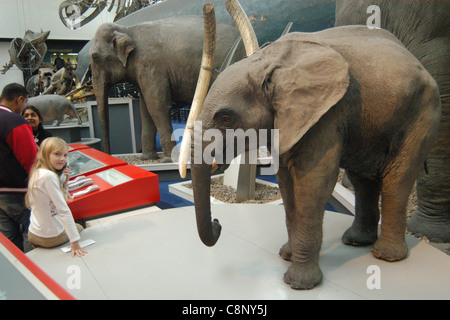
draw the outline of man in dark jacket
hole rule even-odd
[[[28,175],[37,154],[37,147],[33,135],[31,127],[24,118],[20,115],[28,99],[28,94],[25,88],[21,84],[12,83],[4,87],[0,102],[0,231],[20,249],[24,250],[23,232],[27,231],[29,223],[29,210],[26,208],[24,200],[27,188]]]

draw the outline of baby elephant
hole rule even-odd
[[[353,224],[341,238],[345,244],[359,246],[373,245],[372,253],[375,257],[389,261],[404,259],[408,251],[405,239],[407,202],[414,183],[436,136],[441,110],[438,88],[434,80],[411,53],[390,33],[384,30],[370,30],[363,26],[348,26],[329,29],[315,33],[290,33],[228,68],[218,76],[207,96],[199,118],[203,132],[217,128],[224,138],[219,145],[225,148],[211,148],[209,139],[194,143],[194,149],[199,145],[204,150],[215,150],[215,156],[226,153],[226,130],[231,129],[279,129],[279,169],[277,177],[285,207],[288,241],[280,250],[280,256],[292,262],[283,279],[294,289],[309,289],[320,283],[323,276],[319,264],[319,252],[321,247],[323,214],[337,180],[340,167],[346,169],[355,188],[356,200],[356,214]],[[193,156],[191,166],[198,231],[201,239],[208,246],[214,245],[220,234],[221,226],[217,220],[211,221],[210,200],[210,162],[196,163]],[[378,201],[381,194],[382,200],[381,234],[377,235],[380,216]]]
[[[32,97],[28,99],[27,105],[31,105],[37,107],[41,113],[43,118],[43,122],[49,122],[57,120],[56,124],[58,127],[64,119],[64,115],[66,114],[73,118],[78,118],[78,124],[82,123],[81,119],[77,112],[75,107],[71,101],[64,97],[59,95],[49,94],[47,95],[43,95]]]

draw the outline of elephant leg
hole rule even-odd
[[[159,159],[158,155],[156,151],[156,127],[148,111],[144,100],[140,98],[140,111],[142,124],[141,141],[142,151],[141,160],[155,160]]]
[[[418,197],[417,209],[408,222],[408,230],[414,235],[418,237],[426,236],[431,242],[444,243],[450,242],[450,141],[450,89],[445,89],[448,93],[447,98],[442,100],[442,112],[441,121],[436,142],[426,161],[426,170],[422,170],[417,181],[417,199]],[[444,92],[440,93],[444,96]]]
[[[172,155],[172,151],[176,146],[175,141],[172,141],[172,135],[173,131],[172,124],[170,118],[170,105],[171,101],[169,95],[164,99],[156,95],[159,100],[151,98],[154,96],[150,93],[146,92],[144,97],[148,112],[154,123],[159,134],[160,141],[163,152],[164,157],[161,162],[172,162],[171,155]]]
[[[422,107],[421,112],[417,114],[416,121],[411,127],[405,138],[404,142],[390,163],[388,163],[382,174],[382,185],[381,189],[382,201],[382,213],[381,232],[379,237],[375,243],[372,252],[375,257],[389,261],[395,261],[400,260],[406,257],[408,250],[405,239],[406,227],[406,210],[409,196],[420,171],[423,169],[425,159],[435,140],[439,121],[434,108],[434,103],[436,91],[431,87],[422,91],[421,100],[416,101]]]
[[[284,275],[284,281],[295,289],[310,289],[322,281],[323,275],[319,265],[319,255],[322,242],[322,228],[324,211],[331,196],[339,174],[339,160],[341,152],[341,146],[330,138],[329,145],[318,139],[308,139],[311,143],[305,143],[298,154],[301,155],[289,170],[292,176],[293,190],[293,196],[295,200],[295,210],[287,211],[288,215],[287,220],[292,264]],[[312,132],[312,137],[316,133]]]
[[[293,184],[291,175],[287,168],[281,165],[277,173],[277,179],[280,191],[285,209],[286,215],[286,221],[288,236],[289,238],[290,232],[290,223],[289,217],[293,217],[295,210],[295,200],[293,192]],[[288,242],[282,246],[278,254],[285,260],[290,260],[292,252],[288,241]]]
[[[417,209],[408,222],[408,230],[417,237],[425,236],[432,242],[445,243],[450,241],[450,138],[450,43],[448,33],[444,33],[447,35],[441,38],[435,38],[429,42],[429,46],[427,50],[420,50],[427,53],[419,60],[432,75],[438,84],[441,97],[442,110],[441,117],[435,144],[427,158],[426,166],[426,170],[422,170],[417,181],[417,199],[418,197]],[[449,2],[443,1],[439,4],[447,6],[444,11],[448,15]],[[442,31],[448,29],[448,27],[443,27]],[[445,25],[449,25],[447,21]]]
[[[417,182],[417,190],[418,204],[416,210],[408,222],[408,231],[417,237],[421,237],[426,236],[431,242],[442,243],[446,243],[450,242],[450,196],[450,176],[445,180],[442,176],[444,172],[449,170],[450,162],[450,154],[437,160],[437,165],[433,167],[430,163],[437,158],[433,159],[429,158],[427,161],[428,173],[422,172]]]
[[[163,151],[164,159],[163,157],[162,162],[169,162],[178,161],[178,150],[176,146],[176,142],[172,140],[173,130],[169,112],[170,109],[167,106],[167,112],[163,115],[165,115],[164,120],[160,122],[156,122],[157,127],[159,134],[160,141]],[[172,154],[176,159],[172,160]],[[174,150],[176,153],[172,153]]]
[[[383,174],[381,190],[382,200],[382,210],[381,215],[382,219],[381,226],[381,232],[373,247],[372,252],[375,257],[381,259],[388,261],[397,261],[406,257],[408,250],[405,238],[406,230],[406,212],[408,199],[419,171],[424,159],[419,156],[424,145],[418,141],[416,134],[410,134],[410,137],[404,142],[404,146],[400,151],[396,158],[387,166]],[[417,143],[411,142],[415,138]]]
[[[397,261],[406,257],[408,250],[405,239],[406,223],[406,208],[409,195],[414,183],[414,179],[408,179],[404,173],[400,177],[395,173],[390,173],[383,179],[382,192],[382,217],[381,232],[379,237],[376,241],[372,250],[373,255],[377,258],[389,261]]]
[[[355,218],[352,225],[343,235],[342,240],[345,245],[362,246],[372,245],[377,240],[378,227],[378,223],[380,215],[378,203],[380,194],[380,182],[366,178],[347,170],[346,173],[355,190],[356,206]]]

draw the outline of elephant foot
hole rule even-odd
[[[439,216],[429,216],[425,214],[420,211],[416,211],[413,215],[409,220],[407,226],[408,231],[412,233],[415,237],[421,237],[425,236],[429,241],[437,243],[450,243],[450,214],[443,214]]]
[[[171,163],[173,162],[171,157],[165,157],[167,156],[163,157],[160,161],[160,163]]]
[[[158,154],[155,152],[143,152],[141,156],[140,157],[141,160],[158,160],[159,158]]]
[[[315,286],[321,283],[323,276],[322,272],[319,267],[318,264],[314,263],[307,264],[293,263],[284,275],[284,282],[290,285],[292,289],[302,290],[306,290],[311,289]]]
[[[371,253],[377,258],[391,262],[398,261],[403,259],[407,256],[408,250],[405,239],[397,241],[387,240],[381,236],[375,243]]]
[[[291,257],[292,253],[289,243],[287,243],[283,245],[279,252],[279,254],[283,259],[287,261],[291,261]]]
[[[351,227],[345,231],[342,237],[342,242],[347,245],[358,246],[365,246],[372,245],[377,239],[377,230],[372,231],[362,230],[353,226]]]

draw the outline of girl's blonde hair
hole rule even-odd
[[[51,164],[50,159],[50,154],[59,151],[64,149],[62,148],[68,148],[67,143],[62,139],[58,137],[49,137],[44,140],[40,146],[35,160],[30,172],[29,176],[28,189],[25,199],[26,206],[30,209],[31,207],[30,203],[32,199],[31,198],[32,189],[36,185],[37,181],[37,172],[39,168],[46,169],[53,172],[58,175],[58,182],[59,180],[59,172],[56,171]],[[62,185],[60,181],[60,188],[64,196],[66,196]]]

